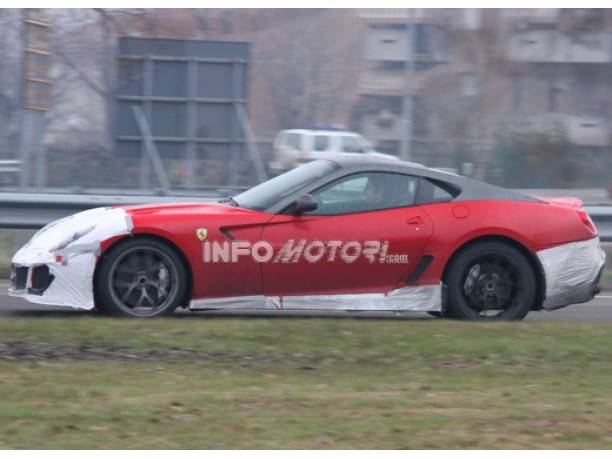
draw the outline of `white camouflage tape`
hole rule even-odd
[[[598,237],[589,240],[571,243],[537,252],[538,257],[544,269],[546,281],[546,298],[543,305],[544,309],[553,310],[572,304],[583,303],[593,298],[594,283],[605,262],[605,254],[601,248]]]
[[[37,233],[13,258],[12,263],[18,267],[25,267],[29,268],[25,290],[9,290],[9,295],[22,297],[33,303],[72,307],[91,310],[94,306],[93,289],[93,277],[97,256],[99,255],[101,242],[117,235],[130,234],[132,227],[132,222],[123,209],[115,208],[97,208],[78,213],[48,225]],[[53,278],[49,287],[40,295],[30,293],[32,268],[47,265]]]
[[[442,291],[441,284],[423,286],[405,287],[391,291],[387,294],[379,293],[332,295],[284,296],[251,296],[195,300],[190,303],[189,309],[193,310],[206,309],[236,309],[309,310],[335,310],[370,311],[442,311]]]

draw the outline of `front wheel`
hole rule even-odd
[[[448,292],[447,314],[452,318],[478,320],[522,320],[528,313],[536,301],[536,280],[534,270],[526,258],[520,251],[509,245],[497,242],[483,242],[469,247],[461,252],[451,263],[445,276]]]
[[[106,254],[102,256],[101,265],[96,278],[97,303],[99,309],[112,315],[140,317],[153,317],[172,314],[184,297],[186,288],[186,279],[185,268],[176,253],[165,244],[153,239],[127,239],[114,247]]]

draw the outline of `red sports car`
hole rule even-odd
[[[11,295],[21,296],[32,302],[100,310],[111,314],[149,317],[171,314],[178,306],[194,310],[219,309],[421,311],[452,318],[483,320],[517,320],[534,310],[551,310],[591,300],[598,291],[598,282],[605,260],[596,229],[579,200],[537,198],[411,163],[349,156],[340,159],[314,161],[218,203],[100,208],[82,212],[46,226],[14,256]]]

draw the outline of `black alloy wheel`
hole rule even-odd
[[[102,262],[96,278],[97,308],[112,315],[140,317],[154,317],[172,314],[184,297],[186,286],[185,269],[180,259],[172,249],[165,244],[153,239],[127,239],[111,249],[108,254],[103,255]]]
[[[500,242],[483,242],[468,247],[452,260],[445,277],[445,282],[448,288],[447,315],[452,318],[478,320],[522,320],[532,308],[536,299],[536,280],[533,268],[524,255],[514,247]]]

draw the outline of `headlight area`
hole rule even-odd
[[[10,296],[20,297],[32,303],[92,310],[94,306],[92,283],[96,264],[103,242],[114,237],[131,233],[132,224],[124,209],[118,208],[99,208],[87,210],[50,224],[40,231],[12,257],[12,268],[11,285],[8,292]]]
[[[12,269],[12,280],[8,295],[23,298],[33,303],[71,307],[81,309],[90,309],[94,307],[93,291],[91,287],[97,256],[100,251],[100,242],[84,242],[78,241],[52,253],[47,248],[43,251],[23,254],[19,257],[14,258]]]
[[[89,243],[73,244],[78,240],[93,230],[96,226],[92,226],[73,233],[70,237],[66,238],[59,243],[53,245],[48,251],[53,254],[54,259],[56,263],[61,263],[62,267],[68,265],[69,256],[84,253],[92,253],[97,256],[100,251],[100,246],[99,242]]]
[[[48,266],[46,265],[38,265],[29,267],[25,266],[20,266],[13,264],[11,272],[11,285],[10,289],[15,293],[37,295],[41,296],[47,290],[54,280],[54,276],[52,275]]]
[[[75,232],[65,239],[49,248],[49,252],[54,253],[61,250],[65,249],[69,245],[86,235],[95,229],[95,225],[93,225]]]
[[[46,252],[48,256],[38,257],[38,260],[32,259],[30,263],[13,263],[11,273],[11,285],[10,290],[13,295],[29,295],[42,296],[52,284],[55,278],[54,273],[58,273],[57,267],[53,267],[54,263],[66,267],[69,263],[69,258],[82,253],[91,253],[95,255],[99,252],[99,243],[74,243],[95,229],[95,225],[91,225],[82,229],[72,232],[69,236],[55,241],[47,250],[38,253],[41,255]]]

